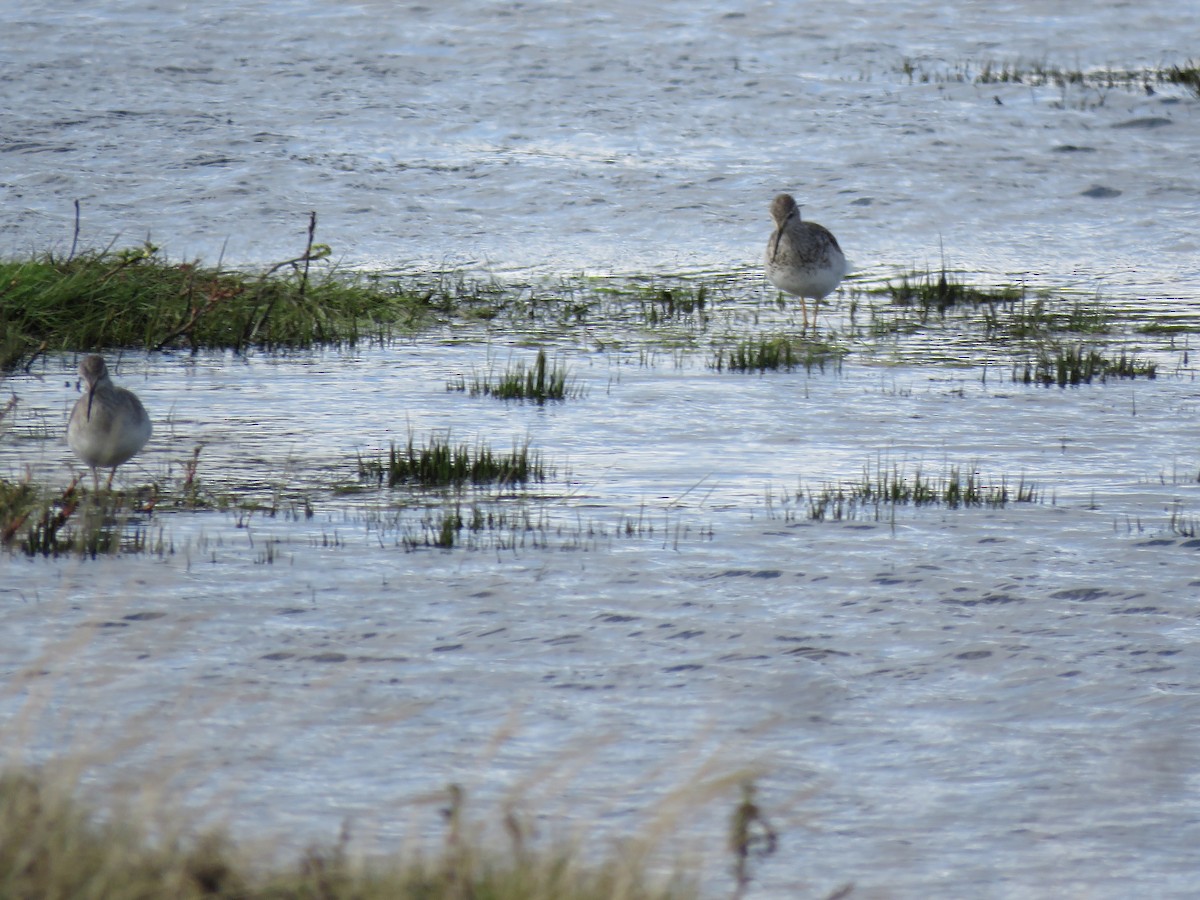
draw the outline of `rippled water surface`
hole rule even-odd
[[[290,849],[333,837],[344,820],[367,851],[437,828],[433,791],[459,781],[484,811],[512,794],[552,832],[562,822],[624,835],[663,808],[665,793],[704,773],[752,766],[785,843],[758,871],[757,896],[819,896],[850,880],[861,897],[1187,896],[1194,887],[1197,792],[1198,406],[1189,335],[1126,334],[1129,348],[1159,364],[1159,377],[1052,390],[1012,382],[1006,348],[982,350],[952,331],[853,343],[843,364],[758,377],[713,371],[702,347],[670,352],[634,329],[617,342],[580,327],[552,343],[583,396],[538,408],[445,390],[530,356],[522,336],[499,325],[452,326],[391,345],[289,355],[109,355],[119,382],[137,391],[155,419],[154,441],[119,477],[129,485],[173,478],[200,443],[200,480],[269,504],[277,513],[157,511],[144,525],[158,551],[97,560],[0,558],[0,716],[18,759],[90,754],[92,782],[131,785],[170,777],[170,798]],[[1183,88],[1032,87],[956,80],[989,62],[1135,68],[1185,62],[1200,24],[1189,4],[842,5],[832,19],[807,19],[799,6],[467,4],[313,4],[299,1],[241,5],[5,4],[0,113],[0,250],[68,249],[77,198],[85,245],[155,240],[170,254],[252,265],[301,250],[309,211],[345,263],[417,272],[446,265],[497,275],[733,273],[714,313],[733,327],[777,315],[754,274],[773,192],[792,189],[871,280],[940,261],[987,279],[1098,293],[1138,324],[1170,320],[1194,331],[1200,288],[1195,222],[1200,103]],[[481,504],[529,525],[473,532],[454,551],[419,549],[440,506],[357,482],[357,460],[444,431],[501,450],[527,441],[552,471],[546,482]],[[880,467],[1035,486],[1036,501],[993,508],[901,507],[815,522],[802,498]],[[20,402],[0,437],[0,475],[66,484],[73,463],[61,437],[74,392],[73,358],[50,357],[1,385]],[[719,861],[730,794],[686,816],[685,839]],[[714,895],[728,892],[721,860],[708,873]],[[845,297],[828,327],[846,326]]]

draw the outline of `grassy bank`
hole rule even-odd
[[[312,265],[324,258],[325,248],[309,246],[303,254],[255,275],[192,263],[172,263],[158,257],[157,248],[148,245],[133,250],[90,252],[64,259],[48,255],[22,260],[0,261],[0,371],[27,366],[42,352],[79,352],[126,348],[150,351],[172,348],[294,348],[355,343],[360,340],[382,338],[432,319],[441,299],[434,290],[418,292],[364,275],[351,275]]]

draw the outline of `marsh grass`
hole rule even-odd
[[[1160,70],[1161,80],[1163,82],[1181,85],[1190,89],[1200,98],[1200,64],[1190,60],[1182,65],[1173,65]]]
[[[850,350],[822,339],[787,335],[775,335],[742,339],[731,346],[718,348],[709,362],[709,367],[718,371],[739,373],[818,368],[823,369],[828,365],[839,365]]]
[[[106,350],[116,348],[166,349],[171,348],[302,348],[328,344],[352,344],[364,339],[383,339],[397,329],[408,329],[431,317],[432,296],[411,293],[394,282],[327,271],[311,278],[307,264],[325,253],[311,245],[306,255],[277,265],[259,276],[188,263],[174,264],[160,258],[156,247],[149,245],[137,250],[91,252],[64,259],[49,256],[0,263],[0,371],[28,365],[42,352]]]
[[[465,508],[460,502],[425,511],[416,522],[406,522],[399,530],[399,543],[406,550],[413,551],[426,548],[449,549],[460,547],[470,550],[485,549],[499,551],[546,548],[551,536],[551,527],[544,508],[535,513],[527,504],[516,506],[473,503]]]
[[[594,552],[620,541],[656,540],[664,549],[677,549],[686,542],[714,540],[713,527],[673,508],[651,509],[643,505],[635,512],[616,511],[595,518],[563,504],[563,498],[519,492],[498,495],[475,495],[465,498],[457,496],[435,498],[414,496],[369,516],[370,528],[384,541],[406,551],[455,548],[471,552],[501,552],[531,550]]]
[[[541,850],[529,846],[529,826],[511,814],[505,821],[510,845],[504,849],[486,848],[465,811],[464,791],[454,786],[446,790],[445,838],[439,853],[422,856],[400,854],[368,864],[350,859],[346,835],[332,845],[311,847],[295,864],[266,868],[242,854],[231,839],[217,831],[190,837],[155,837],[128,813],[101,819],[72,799],[68,791],[36,771],[17,770],[0,775],[0,896],[19,898],[174,898],[182,900],[217,897],[244,900],[284,900],[288,898],[319,898],[323,900],[483,900],[682,900],[699,896],[696,887],[680,875],[651,876],[643,856],[632,850],[624,855],[611,853],[597,863],[584,863],[575,848]]]
[[[1158,67],[1126,68],[1107,67],[1087,69],[1061,67],[1044,61],[1016,61],[1002,62],[989,59],[977,64],[964,63],[950,67],[928,67],[923,63],[906,58],[900,63],[899,72],[911,83],[970,83],[982,85],[1013,84],[1033,87],[1052,86],[1062,89],[1074,86],[1103,90],[1144,90],[1154,85],[1174,84],[1184,86],[1200,97],[1200,66],[1190,60],[1180,64]]]
[[[925,311],[943,312],[952,306],[971,304],[1011,304],[1022,300],[1026,294],[1023,289],[1013,286],[992,287],[988,288],[970,285],[956,279],[943,268],[936,274],[931,271],[904,273],[896,283],[888,281],[882,290],[895,305],[917,307]]]
[[[1054,301],[1049,295],[1042,295],[1034,299],[1000,305],[986,304],[981,311],[985,335],[990,338],[1003,337],[1018,339],[1040,338],[1055,333],[1100,334],[1108,333],[1112,329],[1113,315],[1098,299],[1087,303],[1078,301],[1068,304]]]
[[[986,61],[973,79],[976,84],[1021,84],[1033,86],[1052,85],[1060,88],[1075,85],[1100,89],[1145,89],[1153,85],[1176,84],[1189,88],[1200,97],[1200,67],[1189,61],[1181,65],[1127,69],[1108,67],[1084,70],[1064,68],[1043,62],[1027,63],[1017,62],[1001,63]]]
[[[85,491],[77,478],[61,491],[48,491],[27,480],[15,483],[0,479],[0,545],[14,547],[29,556],[55,557],[73,554],[91,557],[125,552],[140,553],[155,547],[150,540],[146,519],[152,505],[144,492]]]
[[[519,361],[495,379],[477,378],[468,386],[464,378],[448,383],[447,390],[467,392],[472,396],[490,396],[503,400],[515,400],[532,402],[541,405],[551,401],[559,401],[582,396],[582,390],[570,384],[566,368],[549,362],[545,350],[539,350],[533,365],[528,368],[523,361]]]
[[[90,489],[91,477],[77,476],[65,487],[57,488],[35,483],[29,476],[17,482],[0,478],[0,547],[17,550],[29,556],[61,557],[68,554],[89,557],[134,553],[170,554],[175,550],[157,519],[159,511],[234,510],[240,527],[252,514],[311,518],[314,514],[311,499],[278,483],[267,499],[250,496],[240,489],[213,490],[197,477],[201,449],[198,445],[184,462],[178,475],[168,474],[156,481],[126,489],[102,488]]]
[[[1015,382],[1048,386],[1056,385],[1063,387],[1117,378],[1156,377],[1157,367],[1154,362],[1142,361],[1122,350],[1118,357],[1106,356],[1096,349],[1082,345],[1066,346],[1056,345],[1039,349],[1035,359],[1014,365],[1012,378]]]
[[[897,464],[888,465],[880,461],[874,468],[864,467],[861,478],[856,482],[823,486],[820,490],[798,491],[796,501],[806,504],[808,517],[812,521],[851,521],[867,515],[877,520],[883,517],[883,510],[900,506],[938,506],[953,509],[968,507],[1002,508],[1010,503],[1035,503],[1040,499],[1035,485],[1025,483],[1023,476],[1012,486],[1004,477],[997,482],[985,480],[976,472],[953,467],[942,477],[928,477],[919,466],[910,475]]]
[[[706,307],[708,290],[704,284],[696,286],[679,286],[651,289],[648,296],[642,300],[642,309],[646,325],[654,327],[662,323],[673,323],[682,320],[694,320],[698,327],[702,328],[708,324],[708,315]]]
[[[417,447],[411,435],[406,447],[400,449],[392,443],[386,460],[358,458],[358,473],[361,480],[394,487],[404,485],[428,488],[460,488],[466,486],[500,485],[505,486],[522,485],[532,481],[544,481],[548,474],[539,453],[530,451],[528,444],[519,446],[515,444],[511,453],[494,453],[485,443],[474,447],[466,443],[453,444],[448,436],[433,435],[428,445]]]

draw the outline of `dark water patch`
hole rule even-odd
[[[400,663],[406,663],[410,661],[409,657],[399,656],[359,656],[354,659],[359,662],[372,663],[385,663],[389,664]]]
[[[1051,152],[1062,153],[1089,152],[1096,152],[1096,148],[1087,146],[1080,146],[1069,144],[1064,144],[1053,147]]]
[[[159,74],[182,75],[205,75],[213,73],[214,69],[210,66],[192,66],[170,65],[156,66],[154,71]]]
[[[128,621],[150,621],[165,617],[168,614],[160,612],[144,612],[142,613],[136,613],[124,616],[123,618]]]
[[[623,624],[638,621],[640,617],[630,615],[618,614],[603,614],[596,617],[601,622],[613,624]]]
[[[782,572],[777,570],[729,569],[706,577],[713,578],[729,578],[744,577],[768,579],[778,578],[782,576]]]
[[[264,660],[273,661],[281,661],[295,658],[297,654],[291,652],[281,651],[262,655],[260,658]]]
[[[1164,614],[1164,611],[1152,606],[1147,607],[1130,607],[1125,609],[1117,610],[1117,614],[1139,615]]]
[[[612,684],[594,685],[575,682],[569,682],[552,685],[556,689],[574,690],[585,691],[608,690],[613,690],[616,686]],[[546,680],[550,680],[554,676],[548,676]]]
[[[236,158],[218,154],[210,156],[200,156],[183,162],[170,168],[185,168],[216,166],[217,167],[229,167],[237,164],[241,161]]]
[[[706,633],[702,630],[684,630],[669,636],[669,639],[678,639],[687,640],[701,636]]]
[[[718,657],[718,662],[734,662],[757,661],[768,660],[772,657],[766,654],[747,654],[735,653]]]
[[[1140,117],[1114,124],[1113,129],[1154,129],[1174,124],[1174,120],[1164,117]]]
[[[463,649],[464,645],[460,643],[456,644],[449,644],[436,646],[432,648],[432,652],[448,652],[457,651]]]
[[[1079,192],[1081,196],[1097,199],[1106,199],[1118,197],[1122,194],[1122,191],[1101,185],[1093,185],[1086,190]]]
[[[1055,592],[1050,595],[1051,599],[1062,600],[1067,600],[1075,602],[1085,602],[1110,596],[1111,592],[1103,589],[1091,587],[1085,587],[1081,588],[1076,588],[1060,590]]]
[[[665,667],[661,671],[669,674],[691,671],[697,671],[704,668],[704,666],[700,664],[680,664],[675,666]]]
[[[943,598],[941,603],[971,607],[983,605],[999,605],[1024,602],[1023,598],[1004,593],[990,593],[978,598],[968,599],[961,599]]]
[[[95,623],[94,627],[99,628],[127,628],[129,624],[125,622],[105,621],[106,622]]]
[[[543,643],[554,646],[561,645],[573,644],[582,640],[582,635],[578,634],[567,634],[544,640]]]
[[[343,663],[347,661],[349,657],[344,654],[336,652],[326,652],[307,657],[308,661],[323,663]]]
[[[21,141],[17,142],[10,142],[0,146],[0,153],[14,152],[17,153],[72,152],[73,148],[58,146],[31,141]]]
[[[797,656],[815,661],[821,661],[835,656],[848,657],[852,654],[828,648],[824,648],[806,645],[785,651],[784,655],[789,656]]]
[[[954,655],[954,658],[959,660],[968,661],[983,659],[993,656],[993,652],[989,650],[976,650],[972,651],[965,651]]]

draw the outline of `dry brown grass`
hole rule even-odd
[[[247,900],[302,898],[375,900],[682,900],[698,895],[683,879],[649,876],[638,853],[597,863],[583,863],[575,851],[537,851],[525,848],[519,829],[511,830],[512,846],[508,852],[488,851],[471,843],[462,821],[462,793],[451,789],[445,845],[436,857],[356,863],[349,858],[344,842],[310,849],[296,865],[265,871],[218,831],[191,838],[152,838],[149,830],[125,818],[97,819],[52,778],[26,770],[0,775],[0,897],[46,900],[73,898],[136,900],[143,898],[237,898]]]

